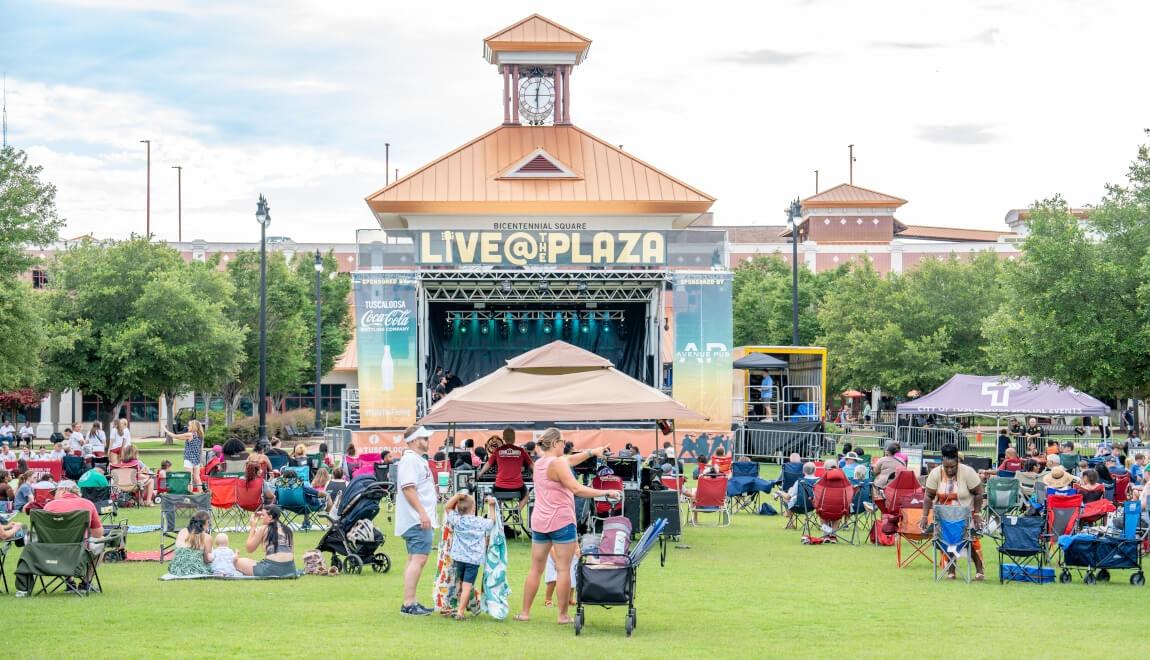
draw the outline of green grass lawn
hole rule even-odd
[[[738,514],[728,528],[686,528],[679,548],[670,548],[665,568],[652,553],[641,567],[638,586],[638,628],[630,640],[623,635],[623,609],[588,608],[583,636],[576,638],[571,628],[555,625],[555,612],[543,607],[540,593],[532,622],[494,621],[483,616],[468,622],[400,616],[403,544],[392,539],[392,527],[383,513],[376,522],[389,538],[384,547],[396,564],[389,574],[302,578],[295,581],[211,581],[159,582],[164,567],[157,563],[107,564],[100,569],[105,593],[85,598],[57,595],[19,600],[1,595],[7,609],[4,644],[8,657],[64,657],[96,648],[131,658],[183,655],[297,657],[328,653],[349,657],[454,657],[479,654],[495,657],[537,657],[554,653],[587,657],[689,657],[834,656],[1028,657],[1049,656],[1052,642],[1019,637],[1039,619],[1057,629],[1091,619],[1092,614],[1129,612],[1131,622],[1147,596],[1145,588],[1129,586],[1127,571],[1115,571],[1113,583],[1086,587],[1077,575],[1070,585],[933,582],[929,563],[896,569],[894,547],[803,546],[797,532],[784,530],[782,518]],[[529,544],[519,540],[509,542],[512,613],[518,612]],[[1097,654],[1097,641],[1089,635],[1059,635],[1056,645],[1059,655]],[[135,524],[158,524],[159,508],[125,510],[123,517]],[[159,534],[131,535],[129,550],[156,549]],[[319,532],[297,534],[297,557],[319,540]],[[432,569],[425,572],[419,593],[424,604],[431,603]],[[996,575],[996,555],[987,541],[988,575]],[[16,557],[10,555],[6,569],[11,582]],[[232,546],[241,551],[242,537],[234,533]]]

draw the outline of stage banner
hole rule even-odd
[[[353,273],[356,316],[356,335],[361,428],[404,428],[416,420],[417,389],[417,329],[415,319],[418,276],[414,272],[358,273]]]
[[[731,423],[732,361],[732,274],[728,272],[674,272],[673,283],[674,326],[673,398],[688,407],[709,417],[707,422],[683,420],[681,426],[702,430],[729,431]]]

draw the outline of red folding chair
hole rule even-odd
[[[718,518],[716,526],[728,526],[731,521],[731,514],[727,498],[727,485],[729,478],[725,475],[718,475],[714,476],[703,476],[699,478],[694,498],[689,500],[689,524],[698,526],[698,513],[718,513]]]
[[[922,500],[909,497],[902,501],[899,507],[899,523],[896,546],[896,552],[897,564],[899,568],[904,568],[910,565],[917,558],[925,559],[928,563],[933,563],[933,556],[927,552],[933,548],[933,535],[932,531],[923,532],[921,527],[922,513]],[[908,548],[904,554],[904,542]]]
[[[238,477],[204,477],[204,483],[210,492],[213,522],[213,527],[217,529],[223,529],[230,526],[229,522],[237,527],[243,526],[237,506],[237,482],[242,480]]]

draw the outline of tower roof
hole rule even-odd
[[[498,31],[484,40],[484,57],[491,63],[497,63],[497,54],[501,52],[567,52],[576,54],[576,63],[581,63],[590,47],[591,40],[555,22],[536,13],[529,16],[512,25]]]
[[[896,208],[906,204],[906,200],[872,190],[844,183],[802,200],[801,204],[805,208],[869,207],[891,207]]]
[[[675,223],[683,227],[714,204],[714,198],[575,126],[532,126],[504,125],[486,133],[369,196],[365,200],[385,228],[406,226],[400,215],[509,214],[567,214],[590,215],[663,214],[682,216]],[[542,154],[566,174],[560,176],[508,176],[509,170]]]

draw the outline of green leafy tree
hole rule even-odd
[[[733,300],[733,332],[735,345],[790,345],[792,341],[792,273],[790,265],[779,256],[771,254],[744,261],[735,268],[732,294]],[[812,344],[821,333],[818,311],[824,296],[848,271],[849,266],[843,266],[815,274],[801,266],[798,271],[799,297],[799,343]]]
[[[351,278],[338,272],[339,262],[332,251],[322,257],[324,270],[320,277],[321,291],[321,369],[323,374],[329,373],[338,357],[344,353],[352,336],[353,321],[349,305],[349,298],[351,291]],[[311,253],[299,253],[294,264],[297,277],[307,283],[312,299],[311,321],[308,326],[306,361],[308,365],[302,382],[314,382],[315,348],[316,338],[314,312],[315,280],[314,257]]]
[[[174,398],[190,391],[207,392],[236,373],[242,356],[243,332],[223,311],[233,292],[232,283],[225,273],[218,272],[212,264],[193,262],[176,269],[159,273],[132,303],[134,315],[142,322],[123,331],[115,345],[120,354],[112,356],[117,359],[145,359],[151,367],[143,378],[144,391],[164,394],[168,424],[174,421]]]
[[[1085,221],[1073,214],[1060,196],[1041,201],[1032,206],[1021,260],[1004,272],[1005,299],[998,311],[984,322],[991,362],[1009,374],[1076,387],[1098,394],[1144,398],[1150,394],[1150,279],[1150,151],[1143,145],[1127,173],[1128,185],[1108,185],[1103,199]]]
[[[308,295],[311,288],[286,262],[282,255],[274,251],[267,254],[267,359],[266,363],[268,392],[274,400],[299,387],[305,380],[309,340],[309,310],[314,314],[314,293]],[[257,396],[259,379],[259,253],[255,251],[241,251],[228,263],[227,271],[234,288],[234,293],[226,306],[226,315],[240,328],[243,338],[241,364],[235,375],[220,384],[221,394],[225,401],[225,420],[228,425],[232,425],[241,396]]]
[[[41,355],[46,339],[39,302],[29,286],[12,278],[0,300],[0,324],[4,328],[0,333],[0,384],[0,392],[28,388],[38,388],[41,384]]]
[[[7,282],[10,278],[25,273],[37,260],[26,252],[28,246],[43,246],[55,241],[64,222],[57,214],[55,203],[56,187],[50,183],[41,181],[42,167],[28,164],[26,153],[10,146],[0,147],[0,282]],[[6,328],[6,319],[0,315],[0,332]]]

